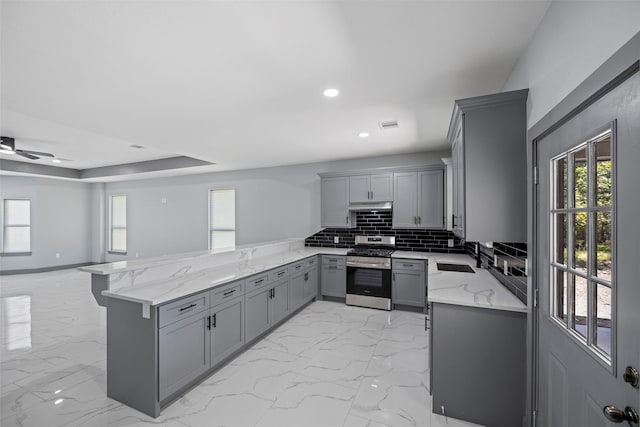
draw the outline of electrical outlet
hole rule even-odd
[[[448,247],[453,247],[454,245],[454,239],[448,239],[447,244],[448,242]]]
[[[165,198],[161,198],[161,202],[162,204],[166,204],[167,203],[167,199]]]
[[[137,251],[135,254],[136,259],[137,258],[139,257],[139,253]]]
[[[61,253],[56,253],[55,256],[58,260],[59,259],[61,255],[59,254]]]
[[[339,242],[339,236],[334,236],[333,242],[335,243],[333,244],[338,244]]]

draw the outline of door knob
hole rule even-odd
[[[629,366],[627,366],[623,374],[623,378],[624,382],[629,383],[632,387],[637,388],[639,387],[640,377],[638,370],[633,367]]]
[[[633,423],[637,424],[640,419],[637,412],[634,408],[627,406],[624,411],[612,405],[608,405],[603,408],[603,412],[606,418],[610,421],[616,423],[622,423],[625,421],[629,422],[629,424]]]

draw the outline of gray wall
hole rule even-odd
[[[1,176],[0,199],[11,198],[26,198],[31,200],[31,240],[32,254],[28,256],[0,256],[0,267],[2,271],[40,268],[91,262],[91,236],[92,220],[91,216],[92,196],[92,184],[53,179],[15,176]],[[60,254],[60,258],[56,258],[56,253]]]
[[[215,188],[236,188],[236,211],[237,245],[295,237],[305,238],[320,230],[320,183],[319,172],[354,170],[380,167],[427,164],[441,164],[441,158],[451,154],[447,151],[439,151],[330,162],[175,177],[109,183],[105,184],[105,198],[115,194],[126,194],[128,198],[128,255],[107,254],[104,261],[109,262],[138,257],[143,258],[160,255],[207,249],[208,205],[208,190]],[[106,223],[103,230],[108,233]]]
[[[536,123],[640,30],[640,1],[553,1],[527,48],[518,61],[503,90],[529,88],[528,113],[528,129]]]

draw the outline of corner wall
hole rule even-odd
[[[571,92],[621,47],[640,31],[640,1],[571,1],[557,0],[552,2],[538,29],[516,65],[503,89],[505,91],[525,88],[529,88],[528,111],[528,125],[529,129]]]
[[[91,228],[92,184],[53,179],[3,175],[1,179],[0,192],[0,201],[6,198],[23,198],[31,200],[31,256],[0,256],[0,271],[4,271],[35,269],[86,263],[91,262]]]

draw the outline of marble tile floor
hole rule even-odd
[[[136,425],[258,427],[382,427],[386,426],[453,427],[470,427],[475,425],[430,413],[428,358],[428,336],[424,329],[424,317],[420,314],[396,311],[390,312],[353,307],[331,302],[314,302],[270,334],[164,410],[159,418],[154,419],[106,397],[106,348],[105,309],[97,305],[90,292],[89,275],[73,270],[0,277],[0,366],[1,395],[0,426],[132,426]]]

